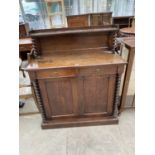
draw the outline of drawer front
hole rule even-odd
[[[81,68],[65,69],[55,69],[43,70],[37,71],[37,77],[38,79],[47,78],[54,78],[69,77],[86,76],[90,76],[97,75],[95,76],[101,75],[112,74],[116,74],[117,70],[117,66],[100,66],[98,67],[87,67]]]
[[[77,76],[77,70],[75,69],[51,69],[47,70],[37,71],[37,77],[38,79],[47,78],[58,78],[61,77],[59,78],[66,77],[73,77]]]
[[[79,69],[79,75],[84,76],[100,75],[112,74],[116,74],[117,70],[117,66],[98,66],[100,67],[95,67],[83,68]]]
[[[31,45],[21,45],[20,47],[19,45],[19,50],[22,51],[30,51],[31,49]]]

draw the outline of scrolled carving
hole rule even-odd
[[[39,46],[38,41],[37,39],[32,39],[32,47],[30,53],[27,54],[27,58],[29,63],[30,63],[32,58],[34,59],[35,58],[39,58],[40,54],[40,48],[37,46]]]
[[[115,92],[114,105],[114,109],[113,116],[116,117],[118,116],[118,111],[119,97],[120,86],[121,80],[121,75],[119,74],[117,74],[116,81],[116,87]]]
[[[41,96],[38,84],[38,82],[39,81],[35,80],[33,82],[32,80],[32,85],[33,85],[36,97],[39,105],[42,116],[43,120],[44,123],[46,119],[45,109],[44,111],[44,109]]]

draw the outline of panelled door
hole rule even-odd
[[[48,78],[38,80],[40,89],[41,96],[44,103],[45,112],[47,117],[49,119],[61,117],[88,116],[95,115],[111,115],[113,111],[113,105],[115,88],[116,76],[115,74],[110,75],[104,74],[100,75],[90,75],[86,76],[68,77]]]
[[[103,75],[101,76],[87,76],[79,78],[78,87],[78,103],[80,107],[79,109],[81,115],[89,116],[90,115],[111,115],[113,111],[113,106],[115,87],[115,75]]]
[[[37,80],[39,81],[39,86],[41,91],[41,95],[44,103],[45,109],[45,111],[47,118],[61,117],[65,117],[72,116],[76,114],[75,110],[75,106],[73,102],[73,90],[72,85],[73,87],[74,78],[70,78],[69,77],[65,78],[53,78]]]

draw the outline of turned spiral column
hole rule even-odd
[[[117,32],[113,33],[113,48],[112,49],[113,53],[115,53],[115,49],[117,45],[116,44],[116,39],[117,33],[115,33]]]
[[[36,97],[39,105],[42,116],[43,120],[44,123],[46,119],[45,109],[44,111],[44,109],[41,96],[38,84],[38,82],[39,81],[35,80],[33,82],[32,80],[32,85],[33,85]]]
[[[113,116],[116,117],[118,116],[118,111],[119,97],[120,86],[121,80],[121,75],[119,74],[117,74],[116,81],[116,87],[115,92],[114,105],[114,109]]]
[[[35,39],[32,39],[32,54],[35,59],[38,55],[37,47],[37,43]]]

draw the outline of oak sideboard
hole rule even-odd
[[[29,32],[33,40],[33,46],[30,54],[29,55],[29,64],[27,68],[35,93],[40,109],[42,116],[42,129],[49,128],[69,127],[108,124],[114,124],[118,123],[118,99],[121,75],[123,72],[126,61],[114,53],[114,43],[115,35],[118,30],[118,28],[114,26],[96,26],[98,27],[61,28],[57,29],[35,30]]]

